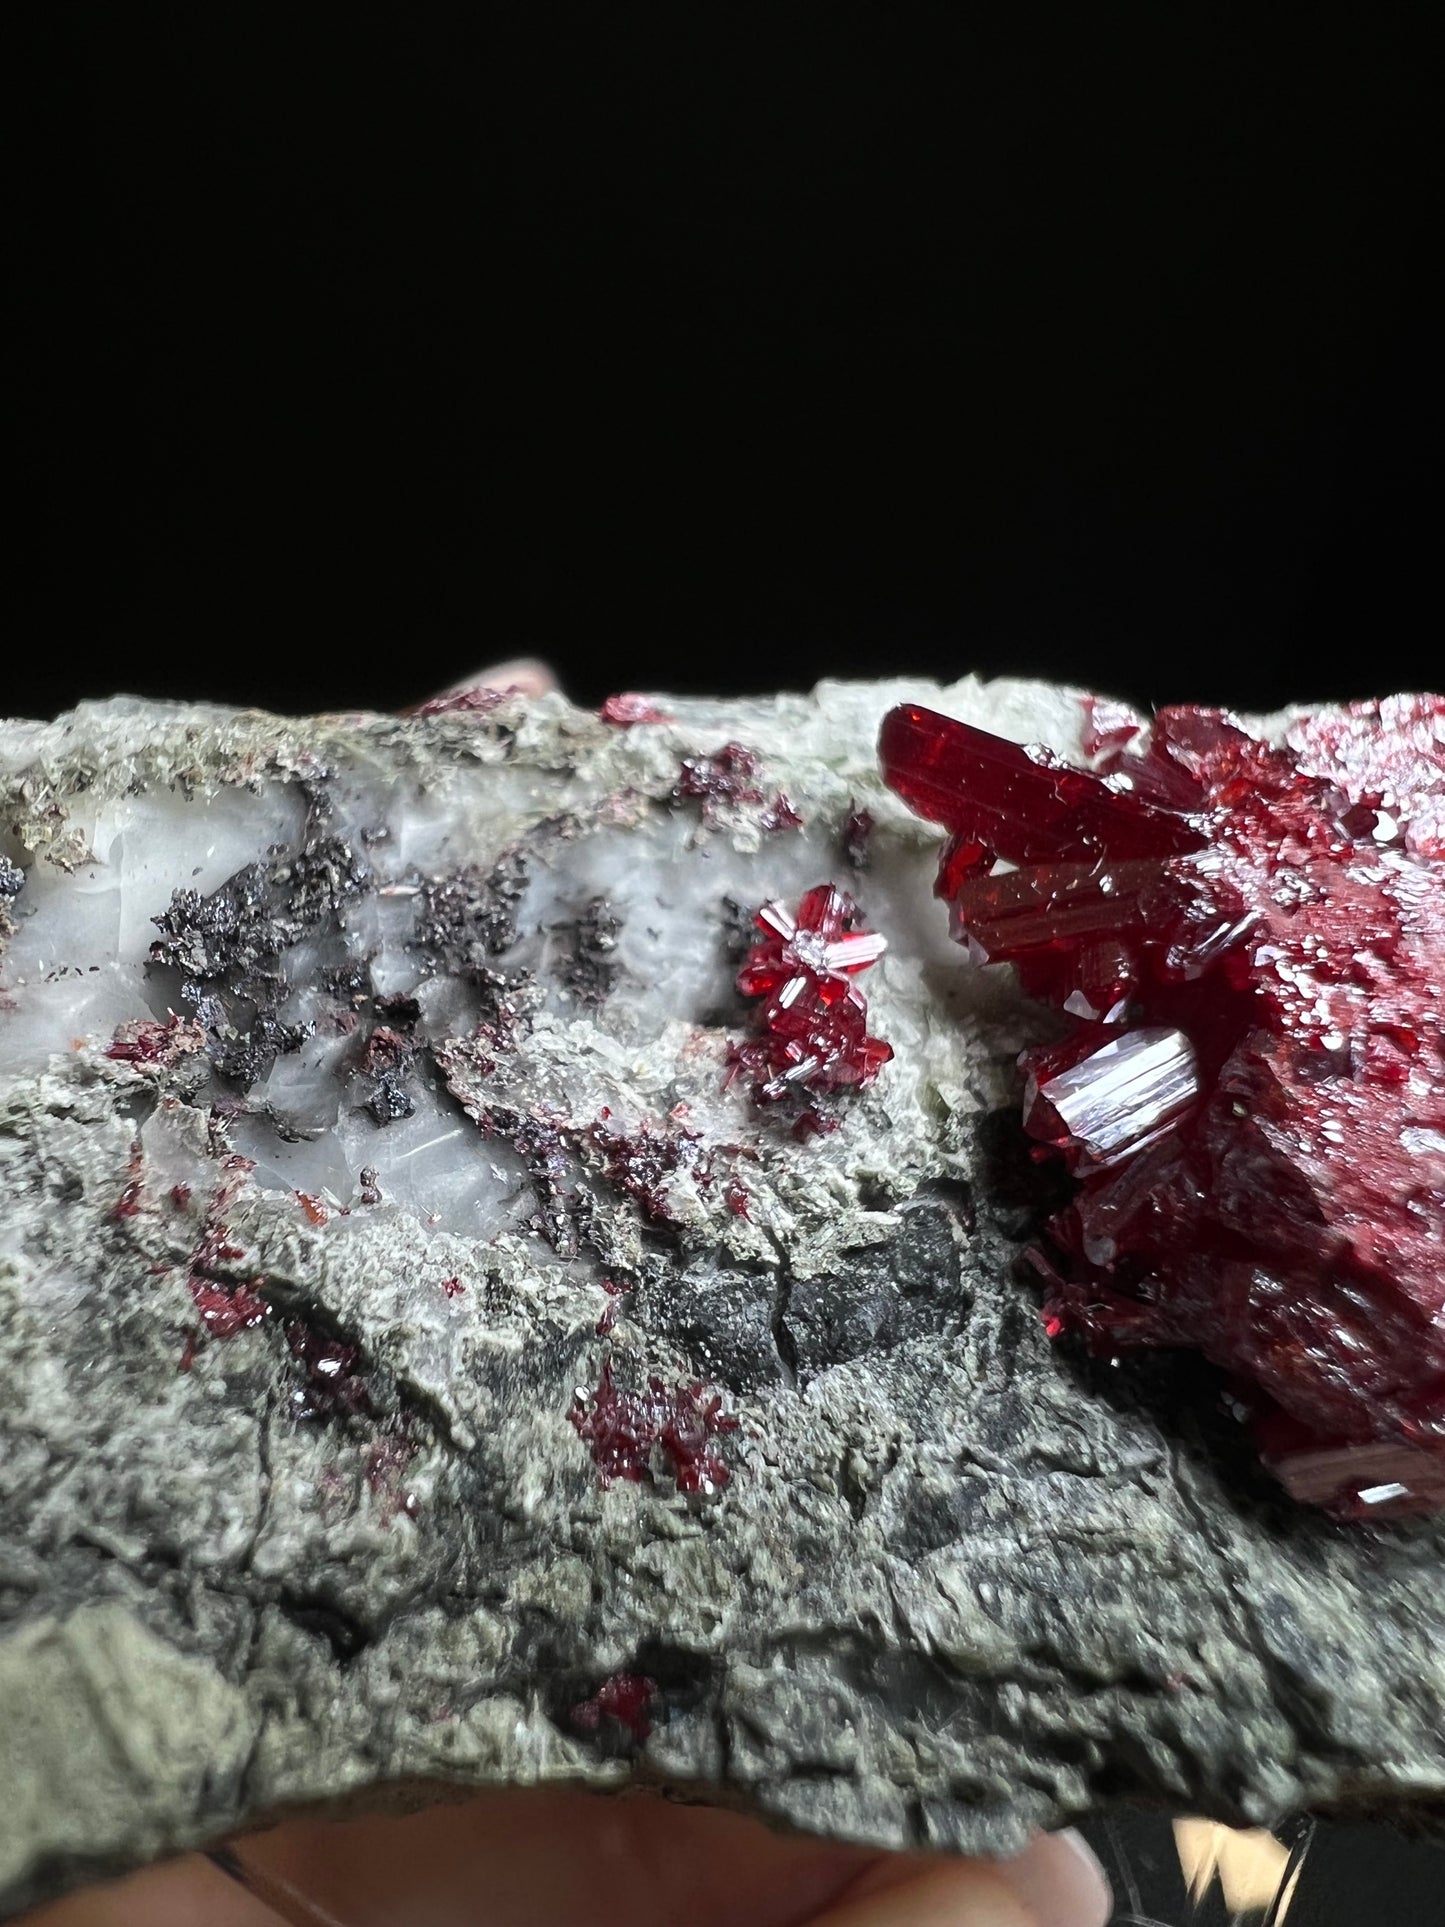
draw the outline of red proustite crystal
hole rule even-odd
[[[597,712],[601,720],[615,727],[626,728],[641,724],[666,724],[675,720],[671,715],[655,706],[646,696],[632,692],[620,692],[607,697]]]
[[[867,866],[872,835],[875,827],[875,819],[868,809],[855,806],[851,808],[845,823],[841,839],[843,854],[852,868],[860,870]]]
[[[1445,698],[1401,697],[1300,718],[1279,746],[1256,739],[1223,712],[1168,708],[1150,726],[1111,704],[1091,714],[1092,743],[1105,759],[1093,774],[911,705],[886,718],[879,747],[887,782],[919,812],[951,830],[938,877],[957,935],[978,961],[1014,963],[1025,989],[1074,1015],[1077,1029],[1065,1043],[1025,1054],[1027,1129],[1063,1155],[1080,1184],[1070,1206],[1050,1223],[1048,1326],[1111,1353],[1130,1345],[1194,1346],[1236,1376],[1254,1409],[1261,1453],[1293,1495],[1355,1518],[1445,1506]]]
[[[619,1479],[639,1483],[652,1480],[654,1453],[663,1454],[680,1492],[710,1494],[721,1490],[731,1478],[729,1467],[711,1447],[716,1434],[736,1430],[737,1420],[722,1410],[722,1397],[698,1382],[670,1389],[653,1376],[639,1393],[618,1388],[613,1382],[610,1364],[604,1364],[598,1385],[590,1397],[579,1394],[568,1416],[581,1438],[588,1443],[604,1487]]]
[[[757,754],[742,744],[731,742],[711,754],[686,759],[681,763],[676,788],[677,798],[702,801],[705,817],[715,811],[719,805],[737,806],[763,802],[763,794],[756,781],[762,765]]]
[[[850,979],[876,962],[887,947],[884,936],[857,928],[858,906],[833,884],[820,884],[803,895],[795,918],[780,902],[766,903],[754,918],[763,940],[755,942],[736,982],[743,994],[765,999],[759,1014],[760,1035],[729,1047],[729,1081],[746,1074],[758,1102],[775,1103],[798,1093],[810,1100],[821,1092],[869,1085],[893,1053],[888,1043],[867,1033],[867,1001]]]
[[[634,1133],[612,1129],[604,1117],[588,1131],[590,1141],[603,1158],[605,1177],[635,1199],[649,1219],[657,1223],[671,1223],[674,1215],[669,1198],[670,1181],[676,1174],[694,1173],[701,1183],[711,1181],[700,1132],[683,1129],[673,1133],[656,1132],[645,1118]]]
[[[373,1442],[368,1451],[364,1466],[364,1478],[371,1492],[380,1502],[380,1511],[383,1522],[390,1525],[399,1514],[414,1519],[421,1509],[415,1493],[406,1488],[405,1474],[420,1450],[417,1441],[405,1431],[394,1431]]]
[[[524,692],[514,685],[503,689],[482,685],[454,689],[403,710],[401,714],[408,717],[429,718],[452,714],[489,714],[509,698]]]
[[[292,1415],[300,1420],[323,1419],[370,1414],[372,1410],[371,1396],[361,1370],[361,1351],[357,1344],[329,1336],[299,1317],[288,1320],[285,1329],[289,1347],[299,1367],[303,1383],[292,1392]]]
[[[593,1694],[572,1708],[572,1722],[581,1732],[598,1733],[602,1728],[604,1720],[616,1722],[640,1745],[652,1732],[652,1709],[659,1692],[656,1681],[642,1675],[620,1672],[606,1678]]]
[[[785,793],[780,791],[759,817],[760,827],[772,833],[800,830],[804,827],[804,820]]]
[[[142,1188],[139,1179],[131,1179],[125,1186],[110,1211],[110,1218],[117,1222],[138,1216],[141,1210]]]
[[[205,1278],[193,1273],[188,1281],[193,1301],[206,1331],[212,1338],[225,1339],[262,1324],[270,1315],[270,1305],[246,1282],[231,1283]]]
[[[107,1058],[148,1067],[173,1068],[183,1056],[205,1050],[205,1031],[197,1022],[172,1014],[164,1021],[146,1019],[130,1020],[119,1025],[104,1053]]]

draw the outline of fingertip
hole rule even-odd
[[[880,1863],[860,1882],[850,1887],[841,1899],[808,1922],[806,1927],[1042,1927],[1042,1923],[1026,1910],[1004,1877],[1003,1864],[943,1857],[927,1860],[912,1858]]]
[[[834,1903],[809,1923],[809,1927],[1106,1927],[1113,1914],[1113,1896],[1102,1867],[1080,1834],[1070,1830],[1035,1837],[1022,1853],[1008,1860],[990,1861],[955,1858],[885,1857],[873,1863]]]
[[[524,657],[509,660],[482,668],[451,685],[445,693],[474,688],[517,690],[526,696],[537,696],[551,692],[558,687],[556,676],[548,664],[537,658]]]
[[[1038,1927],[1106,1927],[1113,1914],[1113,1894],[1102,1865],[1082,1836],[1072,1828],[1055,1833],[1036,1835],[1022,1854],[998,1863],[998,1870]]]

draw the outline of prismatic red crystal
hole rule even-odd
[[[670,1388],[653,1376],[643,1390],[634,1392],[615,1385],[609,1364],[604,1364],[598,1385],[590,1395],[578,1394],[568,1418],[589,1447],[604,1487],[616,1481],[650,1482],[658,1455],[671,1472],[679,1492],[708,1495],[719,1491],[730,1481],[730,1469],[712,1445],[717,1434],[737,1430],[737,1419],[724,1412],[722,1396],[697,1382]]]
[[[165,1021],[144,1019],[127,1021],[118,1026],[103,1055],[110,1059],[148,1067],[174,1068],[183,1056],[204,1050],[206,1041],[205,1033],[200,1024],[171,1013]]]
[[[655,705],[646,697],[634,692],[621,692],[607,697],[598,710],[601,720],[616,727],[628,728],[641,724],[666,724],[675,720],[672,716]]]
[[[765,903],[754,920],[763,937],[754,944],[737,980],[744,995],[761,998],[757,1036],[729,1047],[729,1082],[745,1074],[759,1103],[775,1103],[794,1096],[804,1103],[799,1123],[812,1116],[811,1128],[828,1128],[816,1114],[819,1093],[869,1085],[893,1054],[888,1043],[869,1034],[867,1001],[851,979],[877,961],[887,947],[884,936],[858,928],[858,910],[851,898],[832,884],[821,884],[803,894],[795,917],[779,902]]]
[[[1118,704],[1091,707],[1086,742],[1098,765],[1086,771],[913,705],[887,716],[879,747],[886,781],[920,814],[949,828],[938,880],[956,935],[977,961],[1013,963],[1025,990],[1072,1015],[1072,1036],[1024,1056],[1026,1129],[1065,1159],[1079,1186],[1035,1260],[1052,1287],[1044,1314],[1050,1333],[1078,1332],[1100,1352],[1145,1345],[1195,1347],[1233,1375],[1252,1410],[1261,1453],[1293,1495],[1353,1518],[1436,1509],[1445,1504],[1445,699],[1419,695],[1302,715],[1279,743],[1259,740],[1224,712],[1174,707],[1146,722]]]

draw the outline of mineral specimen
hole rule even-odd
[[[1025,989],[1075,1016],[1072,1036],[1025,1053],[1027,1130],[1062,1153],[1081,1187],[1051,1223],[1049,1329],[1080,1332],[1103,1354],[1141,1345],[1194,1346],[1230,1372],[1253,1408],[1264,1453],[1292,1492],[1352,1517],[1434,1509],[1445,1502],[1445,981],[1445,699],[1419,696],[1294,719],[1275,743],[1214,710],[1166,709],[1147,724],[1116,706],[1089,715],[1097,770],[1083,770],[911,704],[894,709],[882,728],[884,773],[902,797],[953,833],[939,872],[956,934],[979,962],[1012,962]]]
[[[1009,1852],[1035,1827],[1136,1796],[1259,1822],[1297,1805],[1435,1812],[1445,1798],[1445,1626],[1437,1523],[1339,1525],[1262,1478],[1211,1367],[1171,1352],[1110,1364],[1050,1343],[1015,1272],[1058,1188],[1018,1127],[1018,1052],[1062,1040],[1058,1018],[962,956],[927,893],[939,839],[879,779],[875,734],[890,705],[927,706],[1078,761],[1087,718],[1071,692],[969,683],[835,687],[765,703],[666,702],[670,719],[623,726],[550,697],[447,703],[421,716],[310,719],[118,702],[0,730],[0,1786],[0,1915],[70,1884],[294,1810],[426,1785],[647,1782],[849,1839]],[[824,884],[859,902],[825,943],[887,937],[865,978],[807,964],[828,993],[867,984],[867,1026],[892,1059],[825,1095],[836,1129],[797,1140],[791,1111],[725,1079],[768,999],[737,988],[755,912]],[[1108,1138],[1140,1085],[1167,1107],[1189,1069],[1177,1045],[1145,1037],[1104,1091],[1044,1090],[1054,1133]],[[1296,724],[1321,762],[1376,754],[1342,711]],[[1404,840],[1377,844],[1392,875],[1427,847],[1426,809],[1383,804]],[[1125,964],[1100,956],[1078,986],[1103,1021]],[[1171,836],[1189,819],[1170,796],[1148,800]],[[761,819],[783,794],[804,825],[772,830]],[[1407,774],[1412,799],[1429,788],[1424,748]]]

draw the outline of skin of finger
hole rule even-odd
[[[899,1869],[896,1881],[885,1874],[883,1885],[866,1884],[870,1891],[855,1891],[811,1918],[807,1927],[1045,1927],[1036,1914],[1026,1909],[997,1867],[980,1861],[942,1859],[920,1864],[912,1861]]]
[[[1036,1835],[1024,1853],[998,1866],[1010,1889],[1025,1903],[1042,1927],[1107,1927],[1114,1914],[1114,1895],[1102,1864],[1082,1836],[1071,1828],[1057,1833]]]
[[[608,1799],[577,1793],[490,1794],[401,1819],[294,1823],[240,1842],[243,1857],[312,1897],[347,1927],[464,1927],[482,1921],[496,1927],[676,1927],[880,1927],[1102,1927],[1108,1916],[1107,1886],[1098,1870],[1061,1839],[1038,1838],[1022,1857],[999,1865],[875,1853],[777,1834],[738,1815],[643,1797]],[[70,1898],[25,1919],[24,1927],[192,1927],[276,1927],[276,1916],[201,1858],[192,1856]]]
[[[317,1896],[349,1927],[456,1927],[485,1920],[487,1927],[764,1927],[860,1926],[977,1921],[987,1927],[1104,1927],[1112,1910],[1107,1884],[1091,1853],[1067,1837],[1037,1837],[1023,1855],[1001,1863],[875,1852],[772,1831],[754,1819],[641,1794],[608,1798],[576,1792],[495,1793],[402,1819],[343,1825],[317,1823],[253,1837],[243,1849],[257,1864]]]
[[[557,680],[549,665],[536,658],[519,658],[485,667],[450,684],[443,693],[475,688],[502,689],[516,688],[526,695],[545,694],[557,688]]]
[[[21,1917],[14,1927],[201,1927],[279,1927],[276,1914],[199,1855],[190,1855],[78,1893]]]
[[[928,1872],[941,1867],[955,1876],[962,1919],[972,1919],[967,1906],[983,1906],[980,1881],[1002,1883],[1016,1911],[1036,1927],[1107,1927],[1114,1911],[1112,1891],[1102,1866],[1083,1838],[1071,1829],[1058,1834],[1036,1834],[1021,1854],[996,1862],[930,1860],[922,1864]],[[888,1893],[916,1878],[917,1862],[898,1856],[886,1856],[864,1871],[847,1891],[847,1899]],[[928,1885],[917,1886],[918,1906],[931,1904]],[[816,1927],[832,1924],[834,1916],[827,1913]],[[886,1912],[879,1919],[891,1923],[894,1917]],[[910,1900],[916,1890],[908,1885]]]
[[[485,1795],[396,1820],[295,1824],[242,1842],[244,1856],[316,1896],[349,1927],[469,1927],[484,1920],[487,1927],[678,1927],[802,1927],[878,1857],[866,1851],[772,1832],[756,1821],[715,1809],[685,1806],[650,1796],[605,1797],[568,1791]]]

